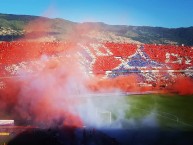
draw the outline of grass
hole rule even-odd
[[[129,105],[129,106],[126,112],[126,118],[129,119],[133,119],[136,121],[138,121],[151,114],[152,114],[156,117],[156,121],[160,127],[165,128],[172,128],[189,130],[193,130],[193,105],[192,107],[193,99],[193,95],[189,96],[169,95],[149,94],[147,95],[135,95],[127,96],[126,99]]]

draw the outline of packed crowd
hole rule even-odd
[[[12,42],[0,42],[0,67],[3,68],[6,65],[17,64],[26,61],[31,61],[35,60],[43,55],[47,55],[50,56],[59,53],[64,53],[69,50],[79,47],[78,51],[83,54],[81,55],[88,57],[84,61],[86,60],[90,62],[91,70],[94,74],[101,73],[105,74],[105,71],[110,71],[124,65],[127,69],[131,68],[140,67],[142,70],[147,69],[156,69],[160,67],[169,66],[164,68],[165,69],[182,70],[187,68],[193,66],[193,50],[191,47],[185,46],[164,45],[160,45],[146,44],[142,45],[123,43],[122,44],[118,43],[109,42],[101,44],[94,43],[90,44],[80,44],[80,45],[70,42],[33,42],[16,41]],[[163,64],[162,66],[159,64]],[[3,69],[0,71],[4,71]],[[79,50],[82,49],[82,51]]]
[[[191,47],[187,46],[183,46],[167,45],[159,45],[145,44],[144,47],[144,52],[153,60],[159,62],[164,63],[168,65],[173,69],[176,70],[180,69],[184,69],[193,65],[193,50]]]
[[[114,58],[114,56],[100,56],[98,57],[97,57],[93,66],[93,73],[98,74],[98,73],[101,74],[105,74],[106,71],[113,70],[115,68],[121,63],[120,60]]]
[[[117,43],[108,42],[103,45],[105,46],[112,52],[113,56],[120,56],[124,58],[128,58],[126,57],[130,56],[135,53],[137,49],[137,45],[135,44],[121,43],[123,44]]]
[[[29,61],[34,60],[38,58],[42,55],[52,55],[57,53],[62,52],[70,48],[74,44],[69,43],[51,42],[30,42],[18,41],[15,41],[11,42],[1,42],[0,45],[0,60],[1,64],[7,65],[9,64],[18,63],[24,61]]]

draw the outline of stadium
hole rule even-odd
[[[193,48],[189,46],[146,44],[140,44],[122,43],[89,41],[79,42],[40,42],[20,41],[0,42],[1,54],[1,76],[0,81],[1,87],[0,91],[1,95],[1,110],[5,110],[1,114],[6,120],[0,121],[1,137],[2,143],[19,134],[29,130],[28,134],[34,131],[43,131],[38,128],[43,128],[47,133],[47,128],[60,128],[59,131],[55,129],[51,130],[47,136],[67,131],[67,136],[74,136],[67,139],[67,142],[71,142],[75,137],[78,144],[82,140],[85,144],[89,144],[98,138],[100,144],[125,144],[132,142],[132,138],[137,135],[144,138],[145,142],[149,143],[148,138],[157,131],[158,127],[161,131],[154,138],[153,142],[164,139],[170,139],[170,133],[179,138],[180,141],[186,141],[188,145],[192,139],[184,137],[187,131],[192,131],[193,126],[192,123],[193,119],[191,115],[192,89],[193,84],[192,80],[193,72],[192,68],[193,64]],[[84,136],[78,137],[80,135],[72,135],[75,130]],[[121,130],[118,137],[111,132]],[[120,137],[132,133],[128,138]],[[150,130],[148,134],[144,135],[147,129]],[[88,137],[90,131],[92,138]],[[95,127],[98,131],[95,133]],[[178,133],[172,133],[177,130]],[[62,129],[65,125],[66,129]]]
[[[192,10],[193,0],[185,1],[179,0],[175,1],[157,0],[152,1],[142,0],[45,0],[20,1],[13,0],[0,2],[0,131],[0,145],[193,145],[193,109],[192,105],[193,99],[193,27]]]

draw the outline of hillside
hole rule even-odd
[[[138,26],[114,25],[110,25],[103,23],[86,22],[84,23],[77,23],[62,19],[57,18],[53,19],[43,17],[24,15],[0,14],[0,41],[10,41],[25,37],[25,39],[42,40],[52,41],[55,40],[77,39],[83,38],[98,39],[102,41],[108,41],[138,43],[148,43],[153,44],[151,43],[164,44],[179,44],[179,45],[183,44],[193,46],[193,27],[183,28],[164,28],[160,27]]]

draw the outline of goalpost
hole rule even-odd
[[[106,125],[110,125],[112,122],[112,115],[111,111],[105,110],[96,109],[96,115],[97,119],[99,119],[102,124]]]

